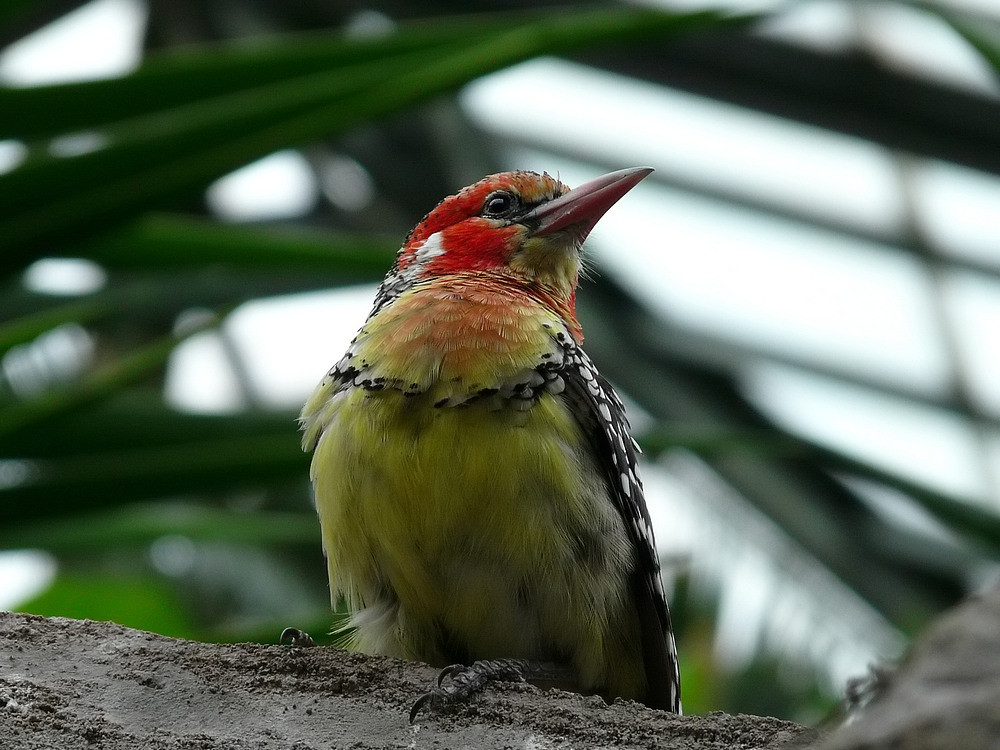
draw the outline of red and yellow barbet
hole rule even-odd
[[[566,676],[563,686],[584,692],[638,700],[657,708],[680,712],[680,682],[674,641],[651,526],[622,402],[582,349],[582,334],[574,309],[582,242],[601,216],[652,169],[634,168],[608,174],[573,190],[548,175],[519,171],[492,175],[444,200],[411,231],[377,294],[372,312],[340,361],[326,375],[302,411],[305,449],[314,451],[311,471],[334,603],[347,603],[350,644],[360,651],[425,661],[438,666],[492,659],[516,659],[525,664],[555,663]]]

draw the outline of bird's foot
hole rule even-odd
[[[436,686],[415,701],[408,716],[411,725],[419,713],[424,707],[433,711],[455,703],[467,700],[470,696],[483,689],[489,681],[524,681],[528,670],[528,662],[520,659],[477,660],[472,665],[454,664],[444,668],[438,675]],[[445,680],[450,678],[450,682],[445,685]]]
[[[484,688],[489,682],[562,681],[573,673],[568,667],[547,663],[532,662],[524,659],[493,659],[476,661],[472,665],[454,664],[442,669],[437,678],[437,685],[415,701],[410,711],[409,720],[411,724],[423,709],[434,711],[464,701]]]
[[[292,646],[301,647],[308,647],[317,646],[317,644],[311,636],[306,632],[297,628],[291,627],[287,627],[281,633],[279,637],[279,643],[283,644],[288,643]]]

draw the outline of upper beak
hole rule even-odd
[[[586,237],[606,211],[637,184],[655,170],[647,167],[635,167],[609,173],[588,182],[555,199],[541,205],[527,215],[526,219],[538,222],[533,235],[543,235],[571,227],[581,240]]]

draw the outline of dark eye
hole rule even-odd
[[[517,210],[519,203],[518,197],[509,192],[503,191],[498,191],[489,195],[484,202],[481,216],[488,218],[506,218],[510,216]]]

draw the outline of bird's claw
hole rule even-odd
[[[472,693],[471,689],[463,697],[461,688],[457,688],[453,685],[447,686],[442,685],[448,677],[454,678],[470,668],[463,664],[457,663],[441,669],[436,678],[436,687],[419,697],[412,706],[409,715],[409,721],[412,725],[416,717],[424,707],[434,709],[442,707],[453,701],[460,700]]]
[[[413,704],[409,713],[409,723],[412,725],[420,711],[432,701],[435,696],[435,691],[430,691],[419,697]]]
[[[412,725],[416,717],[424,707],[437,710],[451,703],[460,701],[469,697],[477,688],[466,688],[464,682],[457,682],[455,678],[470,668],[460,663],[443,668],[436,678],[436,686],[419,697],[412,706],[409,715],[409,721]],[[452,677],[452,683],[447,685],[443,684],[447,677]]]
[[[438,674],[436,682],[438,687],[441,687],[446,678],[454,676],[469,668],[465,665],[460,663],[452,664],[442,669]]]
[[[438,674],[436,686],[415,701],[409,713],[409,722],[412,723],[423,708],[438,709],[448,705],[466,700],[475,693],[481,690],[489,681],[523,681],[529,667],[527,662],[517,659],[476,660],[472,665],[452,664],[442,669]],[[450,684],[443,684],[446,678],[451,678]]]
[[[281,633],[279,637],[279,643],[283,644],[288,643],[292,646],[299,647],[308,647],[317,646],[315,640],[306,632],[300,629],[292,627],[287,627]]]

